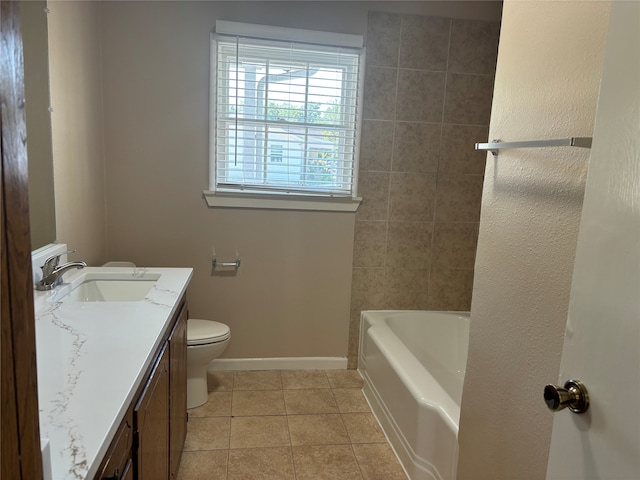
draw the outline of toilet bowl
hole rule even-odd
[[[187,408],[194,408],[202,405],[207,402],[208,397],[207,380],[207,365],[224,352],[230,340],[230,328],[226,325],[215,321],[196,319],[188,319],[187,328]]]

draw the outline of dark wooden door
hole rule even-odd
[[[187,401],[186,392],[187,368],[186,364],[187,358],[187,309],[185,304],[169,338],[170,358],[170,471],[171,479],[176,479],[186,435],[187,421]]]
[[[1,460],[0,477],[9,480],[40,480],[43,476],[39,428],[34,314],[28,198],[28,184],[24,88],[24,75],[22,59],[22,41],[19,18],[19,2],[1,1],[0,6],[0,202],[1,314],[1,408]]]
[[[136,448],[134,455],[134,478],[138,480],[164,480],[169,478],[169,352],[165,345],[139,400],[134,408],[134,428],[137,437]]]

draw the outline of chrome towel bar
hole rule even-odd
[[[504,149],[533,148],[567,146],[585,148],[591,148],[592,142],[592,137],[570,137],[570,138],[546,140],[509,142],[502,142],[499,140],[494,140],[489,143],[475,143],[475,150],[489,150],[494,156],[498,155],[499,150]]]

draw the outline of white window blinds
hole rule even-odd
[[[214,37],[215,57],[215,105],[214,109],[215,191],[220,192],[294,193],[308,195],[353,196],[356,161],[356,135],[358,122],[361,49],[331,45],[321,45],[217,33]],[[262,27],[267,33],[277,29]]]

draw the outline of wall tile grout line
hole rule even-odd
[[[476,225],[486,158],[480,159],[473,149],[473,143],[484,141],[488,131],[485,116],[490,109],[487,92],[496,72],[486,72],[486,66],[495,61],[495,51],[486,47],[488,40],[472,30],[460,29],[458,18],[439,17],[376,12],[368,14],[367,37],[379,39],[367,46],[375,63],[386,70],[373,70],[368,99],[376,102],[376,112],[366,114],[369,125],[368,163],[362,171],[375,170],[369,190],[361,194],[368,203],[367,213],[378,222],[383,206],[387,213],[386,228],[375,222],[357,230],[354,247],[364,262],[354,269],[348,357],[350,368],[357,366],[357,349],[359,333],[355,325],[355,309],[404,308],[468,310],[474,270],[463,268],[475,254],[471,231]],[[380,180],[383,174],[389,175],[388,196],[383,197]],[[412,220],[428,222],[429,227],[410,227]],[[456,249],[466,263],[452,261]],[[430,113],[435,107],[442,109],[435,119]],[[391,92],[391,77],[395,77],[395,91]],[[403,257],[408,261],[400,269],[398,263]],[[390,149],[390,161],[384,158]],[[479,56],[478,44],[484,45]],[[400,110],[405,105],[406,115]],[[393,136],[387,133],[393,127]]]

